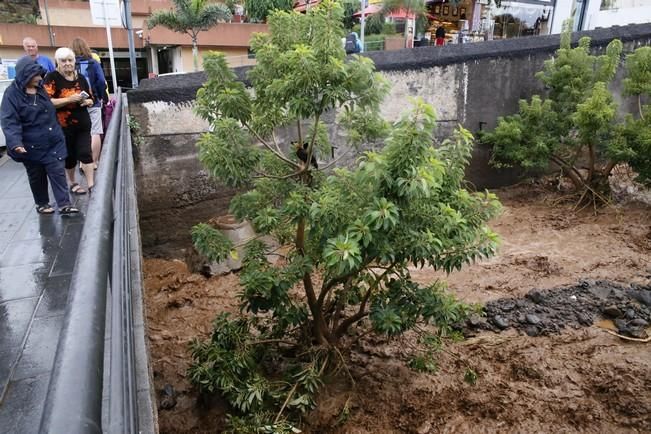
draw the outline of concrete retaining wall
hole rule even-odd
[[[474,133],[483,128],[493,128],[499,116],[510,114],[517,110],[519,100],[541,92],[541,84],[534,76],[559,47],[560,35],[543,36],[438,47],[424,47],[408,50],[368,53],[378,68],[389,80],[392,86],[390,94],[382,104],[382,113],[387,119],[396,120],[409,106],[410,97],[421,97],[437,109],[439,120],[438,137],[445,137],[457,124],[461,124]],[[139,89],[128,93],[131,115],[141,124],[144,141],[136,151],[141,224],[145,246],[178,240],[169,227],[168,217],[175,224],[189,227],[207,216],[225,213],[230,198],[234,192],[209,179],[197,159],[195,143],[198,135],[207,130],[207,124],[192,114],[192,106],[196,91],[206,79],[203,72],[143,81]],[[595,52],[602,52],[612,39],[618,38],[624,42],[626,52],[639,46],[651,44],[651,23],[578,33],[575,37],[589,35]],[[489,150],[478,145],[467,173],[468,179],[480,189],[510,184],[520,175],[514,171],[498,171],[488,166]],[[614,90],[619,101],[629,104],[620,95],[621,80],[616,80]],[[331,140],[337,145],[337,130],[330,117]],[[174,210],[195,205],[197,212],[180,214]],[[245,80],[247,66],[236,70],[240,79]]]

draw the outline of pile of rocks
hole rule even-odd
[[[472,329],[484,329],[499,331],[512,327],[522,331],[531,336],[543,335],[560,332],[565,327],[576,328],[590,326],[598,319],[611,319],[620,334],[637,338],[647,338],[646,330],[651,322],[651,288],[632,285],[626,287],[606,281],[582,281],[577,286],[540,290],[532,290],[523,298],[508,298],[495,300],[487,303],[484,310],[485,317],[473,316],[467,322],[467,326]]]

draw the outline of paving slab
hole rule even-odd
[[[0,161],[0,269],[0,432],[26,434],[38,432],[58,341],[68,300],[68,291],[84,221],[84,213],[87,207],[88,196],[72,197],[73,203],[83,211],[79,216],[40,215],[36,212],[24,167],[4,157]]]

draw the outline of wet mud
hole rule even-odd
[[[408,369],[405,349],[416,344],[413,336],[388,341],[368,336],[346,354],[348,374],[329,379],[319,398],[319,407],[304,418],[301,428],[304,433],[334,434],[435,433],[651,433],[651,344],[611,335],[643,336],[645,322],[650,322],[651,258],[651,207],[635,201],[595,212],[576,212],[571,204],[559,202],[557,195],[534,191],[530,186],[498,190],[505,212],[491,224],[502,239],[502,246],[495,258],[467,266],[459,272],[446,275],[431,269],[410,269],[415,280],[424,284],[443,278],[460,300],[484,305],[485,316],[476,317],[465,326],[468,339],[448,346],[437,358],[438,371],[430,375]],[[144,259],[148,333],[155,387],[159,401],[160,434],[222,433],[228,408],[218,397],[201,396],[188,380],[186,371],[191,361],[188,345],[193,338],[207,338],[212,321],[220,312],[239,312],[237,274],[209,277],[192,272],[184,261],[186,250],[183,245]],[[464,373],[470,365],[478,375],[474,385],[464,381]]]

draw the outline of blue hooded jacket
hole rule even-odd
[[[106,92],[106,80],[101,65],[93,59],[88,59],[82,56],[76,56],[76,66],[78,73],[82,74],[88,81],[93,94],[94,103],[92,107],[100,107],[102,101],[108,102]]]
[[[8,155],[16,161],[30,161],[44,163],[65,159],[67,154],[64,136],[56,116],[56,110],[49,97],[40,84],[35,95],[27,94],[25,87],[35,75],[44,75],[45,71],[39,64],[28,56],[23,56],[16,64],[16,77],[13,83],[5,90],[0,109],[0,121],[6,140]],[[15,152],[15,147],[24,146],[27,152],[22,154]]]

